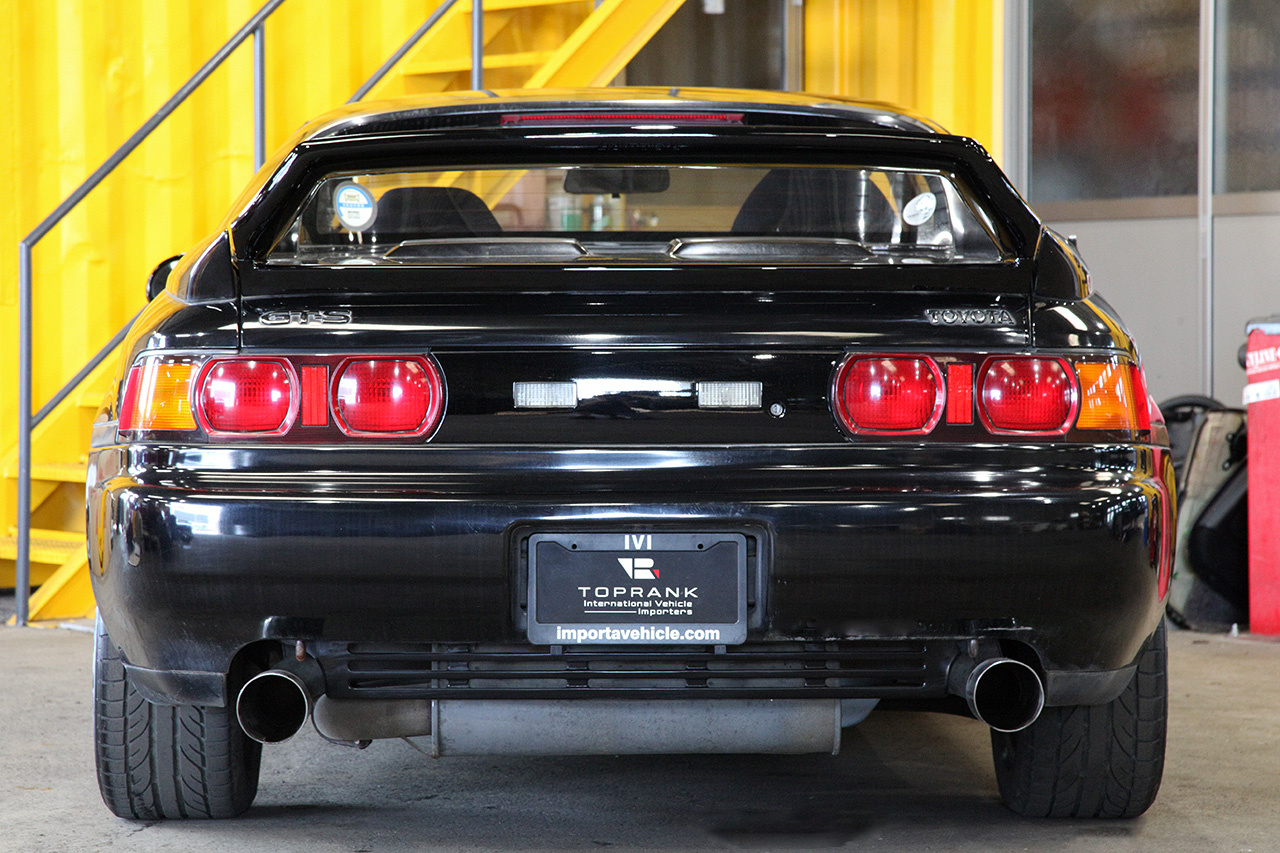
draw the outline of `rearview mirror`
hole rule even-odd
[[[147,303],[151,301],[165,289],[168,277],[182,257],[182,255],[176,255],[161,262],[151,273],[148,279],[146,289],[146,295]]]
[[[571,194],[590,194],[617,195],[625,193],[658,193],[666,191],[671,183],[669,170],[662,168],[574,168],[565,173],[564,191]]]

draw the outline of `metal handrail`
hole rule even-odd
[[[29,614],[31,499],[31,442],[33,429],[95,369],[126,336],[132,319],[68,382],[32,417],[32,355],[33,325],[32,248],[112,172],[250,36],[254,39],[253,71],[254,97],[254,170],[265,162],[265,22],[286,0],[268,0],[181,88],[19,243],[19,400],[17,546],[15,573],[16,624],[27,625]],[[428,19],[358,91],[347,103],[362,99],[435,24],[457,0],[444,0]],[[481,0],[474,0],[478,19]],[[478,64],[478,57],[473,54],[473,64]]]
[[[455,4],[456,0],[444,0],[426,20],[353,95],[346,103],[350,104],[363,99],[369,92],[418,42],[438,21],[450,7]]]
[[[483,90],[483,0],[473,0],[472,13],[471,44],[471,57],[472,61],[471,74],[471,86],[473,90],[478,91]]]
[[[141,309],[116,332],[114,336],[47,402],[41,408],[32,418],[32,427],[37,426],[62,403],[71,392],[124,340],[131,326],[141,314]]]

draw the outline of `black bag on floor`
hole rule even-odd
[[[1247,441],[1246,412],[1235,408],[1206,412],[1187,455],[1179,499],[1177,530],[1177,549],[1168,605],[1169,616],[1178,624],[1202,631],[1227,631],[1234,624],[1244,627],[1248,619]]]

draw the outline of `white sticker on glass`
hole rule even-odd
[[[911,199],[903,209],[902,218],[908,225],[919,226],[931,219],[935,212],[937,203],[935,194],[930,193],[922,193]]]
[[[362,232],[370,226],[376,217],[376,206],[372,193],[366,188],[352,182],[345,182],[335,190],[333,200],[337,217],[342,226],[353,232]]]

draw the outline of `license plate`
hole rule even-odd
[[[747,602],[746,536],[736,533],[592,533],[533,534],[529,540],[528,637],[532,643],[550,645],[579,644],[738,644],[746,641]]]

